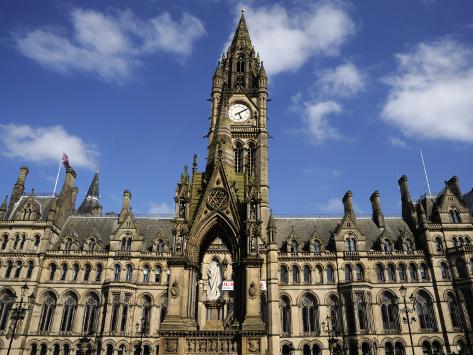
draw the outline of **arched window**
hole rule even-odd
[[[384,330],[392,331],[399,329],[399,313],[398,306],[396,302],[395,296],[388,292],[384,292],[381,298],[381,316]]]
[[[422,263],[420,266],[420,271],[421,279],[424,280],[428,280],[430,279],[428,269],[426,265],[427,264]]]
[[[412,252],[414,249],[414,244],[411,239],[407,238],[405,241],[404,246],[405,250],[409,252]]]
[[[292,268],[292,283],[295,284],[300,283],[299,274],[300,274],[299,267],[296,265],[295,264]]]
[[[68,344],[64,344],[63,349],[63,355],[70,355],[70,346]]]
[[[284,344],[281,350],[282,354],[283,355],[292,355],[293,351],[292,350],[292,346],[288,345],[289,344]]]
[[[113,297],[112,305],[111,310],[111,317],[110,330],[112,333],[117,331],[118,317],[120,304],[119,301],[119,295],[114,294]]]
[[[280,268],[280,282],[283,284],[287,284],[288,282],[288,271],[286,266],[282,265]]]
[[[243,172],[244,162],[244,152],[243,145],[241,142],[237,141],[235,145],[234,151],[235,159],[234,158],[235,164],[235,172],[237,173],[241,173]]]
[[[64,248],[66,252],[70,252],[72,249],[72,239],[70,238],[66,238],[65,240],[65,244]]]
[[[110,345],[107,345],[106,350],[106,355],[112,355],[114,354],[114,350],[112,345],[108,344]]]
[[[452,242],[454,247],[458,247],[459,246],[457,237],[455,236],[452,237]]]
[[[459,211],[454,207],[450,207],[449,211],[450,223],[454,223],[456,224],[461,223],[461,220]]]
[[[385,282],[385,277],[384,268],[382,264],[378,264],[375,266],[377,278],[378,283],[379,282]]]
[[[128,316],[129,306],[127,302],[125,300],[125,302],[122,306],[121,322],[120,326],[120,330],[121,332],[125,332],[126,331]]]
[[[160,238],[157,242],[156,247],[156,251],[158,255],[160,255],[164,252],[164,248],[165,244],[163,240],[161,239]]]
[[[161,281],[162,270],[161,266],[157,265],[155,268],[155,281],[156,283],[160,283]]]
[[[422,345],[422,347],[423,355],[432,355],[432,350],[429,342],[425,341]]]
[[[24,249],[25,244],[26,240],[26,235],[23,234],[21,238],[20,246],[19,248],[20,250]]]
[[[37,355],[37,351],[38,349],[37,344],[33,343],[31,346],[30,355]]]
[[[466,347],[465,343],[461,340],[458,340],[457,345],[458,346],[456,346],[459,353],[459,355],[466,355]]]
[[[145,296],[143,300],[143,305],[142,318],[142,327],[141,331],[145,334],[149,334],[150,329],[151,315],[151,299],[147,296]]]
[[[320,347],[316,344],[315,343],[312,347],[312,354],[310,355],[321,355],[321,351]]]
[[[329,283],[333,283],[335,282],[334,273],[334,269],[332,265],[328,265],[327,268],[327,282]]]
[[[125,237],[123,237],[121,241],[121,251],[125,251],[126,250],[126,246],[127,238]]]
[[[87,245],[88,251],[89,253],[93,253],[94,250],[96,245],[96,242],[94,238],[90,238]]]
[[[436,237],[435,240],[436,251],[438,252],[442,252],[444,251],[443,248],[443,242],[441,238],[440,237]]]
[[[93,294],[87,298],[84,309],[84,315],[82,329],[83,332],[88,335],[95,334],[98,316],[98,306],[99,302],[97,296]]]
[[[283,335],[287,335],[291,333],[291,307],[290,302],[287,297],[283,296],[282,296],[279,303],[280,307],[281,327],[282,336]]]
[[[370,345],[367,343],[363,343],[362,346],[362,355],[371,355]]]
[[[5,274],[5,278],[7,279],[11,277],[11,273],[13,268],[13,262],[10,260],[8,260],[6,264],[7,264]]]
[[[324,274],[323,269],[321,265],[317,265],[316,267],[318,278],[316,282],[323,283],[324,281]]]
[[[8,235],[4,234],[2,237],[2,240],[1,249],[4,250],[6,249],[8,241]]]
[[[311,271],[309,266],[307,265],[305,265],[303,270],[304,276],[304,283],[311,283]]]
[[[310,333],[312,334],[318,332],[318,307],[317,302],[313,295],[309,294],[304,294],[302,301],[302,311],[303,329],[304,333]]]
[[[97,264],[96,267],[96,274],[95,281],[101,281],[102,274],[103,270],[103,266],[101,264]]]
[[[39,249],[40,244],[41,240],[39,235],[36,235],[34,239],[35,241],[34,240],[33,250],[36,251]]]
[[[239,74],[244,73],[245,69],[245,59],[244,55],[239,55],[236,64],[236,72]]]
[[[436,330],[436,324],[432,300],[430,296],[426,293],[421,291],[418,294],[416,298],[416,307],[419,323],[421,329]]]
[[[249,173],[252,174],[256,166],[256,146],[254,142],[249,142],[248,145],[248,155]]]
[[[297,253],[298,249],[298,244],[296,240],[292,239],[290,243],[290,250],[292,254]]]
[[[84,270],[84,278],[83,276],[84,281],[88,282],[90,278],[90,274],[92,269],[90,264],[86,264]]]
[[[357,250],[357,243],[356,238],[352,235],[350,234],[346,237],[345,242],[345,251],[349,251],[353,252]]]
[[[114,280],[115,282],[119,282],[120,281],[121,267],[119,264],[116,264],[114,268]]]
[[[356,307],[358,315],[358,321],[359,329],[362,330],[366,330],[367,328],[367,322],[366,303],[363,301],[365,300],[359,300],[357,303]]]
[[[330,320],[330,328],[336,332],[340,332],[339,311],[339,304],[337,296],[333,295],[332,294],[329,298],[328,303],[328,313]]]
[[[47,345],[45,344],[41,344],[40,349],[40,355],[47,355],[47,350],[48,352]]]
[[[132,278],[132,274],[133,268],[131,264],[128,264],[126,268],[126,274],[125,278],[126,282],[131,282]]]
[[[315,240],[313,244],[314,248],[314,253],[316,254],[320,254],[321,250],[321,242],[319,240]]]
[[[303,349],[303,355],[312,355],[311,353],[311,349],[309,344],[304,344]]]
[[[77,281],[80,267],[79,266],[78,264],[74,264],[72,270],[72,281]]]
[[[406,266],[403,264],[399,264],[398,268],[399,270],[399,277],[401,281],[407,281],[407,275]]]
[[[27,271],[26,278],[29,279],[33,276],[32,275],[34,268],[34,263],[33,261],[29,261],[28,263],[28,267]]]
[[[50,266],[50,269],[49,280],[54,280],[55,276],[55,275],[57,268],[56,264],[52,263]]]
[[[460,247],[464,245],[464,241],[463,237],[460,236],[458,239],[458,242]]]
[[[391,282],[396,282],[396,269],[395,265],[391,264],[388,264],[387,268],[388,274],[388,280]]]
[[[384,251],[387,252],[392,252],[393,250],[393,245],[391,241],[392,240],[386,239],[384,241]]]
[[[356,280],[359,281],[364,281],[364,269],[362,265],[361,264],[357,264],[355,267],[356,275]]]
[[[53,352],[52,352],[53,354],[51,355],[60,355],[60,348],[59,344],[55,344],[53,347]]]
[[[444,262],[443,262],[440,264],[441,278],[446,280],[450,279],[450,274],[448,269],[448,265]]]
[[[418,279],[418,269],[416,265],[412,263],[409,265],[410,277],[412,281],[417,281]]]
[[[14,295],[10,292],[9,291],[5,291],[0,297],[0,331],[4,331],[6,328],[10,317],[10,313],[12,308],[14,299]]]
[[[395,355],[405,355],[405,351],[404,346],[402,343],[398,342],[395,345]]]
[[[473,273],[473,258],[471,259],[470,260],[469,264],[470,266],[470,273]]]
[[[466,264],[464,260],[463,259],[459,259],[456,261],[456,265],[457,273],[459,278],[468,278],[468,272]]]
[[[14,240],[13,248],[15,251],[18,247],[18,245],[20,241],[20,236],[18,235],[17,234]]]
[[[345,278],[345,282],[351,282],[352,280],[352,276],[353,272],[352,267],[350,264],[346,264],[344,268]]]
[[[21,261],[17,261],[16,264],[15,272],[14,274],[14,278],[19,278],[21,273],[22,268],[23,266]]]
[[[77,307],[77,302],[76,298],[72,295],[68,295],[66,298],[63,308],[63,313],[60,327],[60,331],[67,332],[71,332],[73,328],[74,320],[75,315]]]
[[[50,293],[48,293],[45,298],[42,306],[39,324],[39,332],[48,332],[52,323],[53,318],[56,307],[56,299],[54,295]]]
[[[144,283],[148,283],[149,281],[149,273],[150,271],[149,266],[145,265],[143,269],[143,281]]]
[[[68,268],[67,264],[62,264],[61,271],[60,280],[62,281],[66,280]]]
[[[392,343],[388,342],[385,345],[385,355],[394,355],[394,351]]]
[[[461,326],[461,322],[460,315],[458,307],[458,303],[456,302],[455,297],[451,292],[447,296],[447,304],[450,316],[452,322],[452,326],[455,328],[460,328]]]

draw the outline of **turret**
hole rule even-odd
[[[78,214],[92,216],[101,216],[102,212],[102,206],[100,205],[99,194],[99,175],[97,170],[94,176],[87,193],[83,201],[77,211]]]
[[[130,212],[130,203],[132,195],[130,191],[128,190],[123,191],[122,207],[119,218],[119,223],[123,223]]]
[[[354,221],[356,218],[353,208],[352,197],[352,193],[351,191],[347,191],[343,198],[344,211],[345,215],[346,215],[350,216]]]
[[[29,172],[28,167],[24,166],[21,166],[20,169],[17,181],[14,186],[12,191],[10,200],[8,206],[8,210],[10,214],[13,209],[13,206],[19,201],[24,191],[25,183],[26,178]]]
[[[277,229],[276,223],[273,217],[272,212],[269,217],[267,229],[268,233],[268,237],[269,243],[276,243],[276,239]]]
[[[175,214],[177,219],[181,219],[183,220],[188,218],[189,207],[190,197],[190,187],[188,169],[186,164],[183,172],[181,175],[179,183],[177,185],[175,195]]]
[[[370,199],[372,206],[372,218],[373,220],[379,228],[385,228],[384,217],[381,207],[380,200],[380,194],[377,190],[371,195]]]
[[[75,205],[74,205],[77,194],[77,188],[73,185],[75,185],[76,173],[71,166],[66,166],[66,174],[62,189],[57,199],[57,207],[55,219],[56,226],[62,227],[66,220],[69,215],[74,212]]]
[[[217,91],[221,92],[223,81],[222,69],[221,62],[219,61],[213,77],[213,88],[212,88],[214,92]]]
[[[258,76],[258,86],[260,90],[261,91],[266,89],[267,87],[267,76],[266,72],[264,68],[263,62],[261,62],[261,64]]]
[[[402,210],[402,216],[405,221],[412,227],[410,228],[415,228],[416,222],[414,206],[413,206],[409,189],[408,183],[408,179],[406,175],[404,175],[399,178],[398,183],[400,187],[401,196]]]

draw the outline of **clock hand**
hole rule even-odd
[[[248,110],[248,108],[245,108],[245,109],[235,114],[239,115],[244,112]]]

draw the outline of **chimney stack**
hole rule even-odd
[[[26,178],[29,172],[28,167],[24,166],[20,167],[19,175],[17,181],[14,186],[12,192],[8,207],[8,211],[12,211],[14,204],[19,201],[24,191],[25,183]]]
[[[354,219],[356,218],[355,215],[353,208],[352,197],[352,193],[351,191],[347,191],[343,198],[344,210],[345,215],[349,215]]]
[[[372,206],[372,216],[373,220],[379,228],[385,228],[384,217],[381,207],[380,200],[380,194],[377,190],[371,195],[370,199]]]

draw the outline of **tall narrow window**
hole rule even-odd
[[[7,291],[0,296],[0,331],[4,331],[6,329],[10,315],[14,299],[14,295]]]
[[[436,330],[436,324],[434,312],[432,299],[427,293],[423,292],[419,292],[417,299],[416,307],[419,323],[421,329]]]
[[[330,318],[330,328],[336,332],[337,334],[340,330],[339,313],[339,304],[338,299],[335,295],[331,295],[329,299],[328,305],[329,309],[328,310],[328,314]]]
[[[80,267],[79,266],[78,264],[74,264],[72,270],[72,281],[77,281]]]
[[[235,172],[237,173],[241,173],[243,172],[244,160],[244,156],[243,158],[244,152],[243,145],[241,142],[237,141],[235,145],[234,151],[235,157]]]
[[[84,316],[82,330],[85,334],[89,335],[91,334],[95,334],[96,327],[98,314],[98,300],[95,295],[91,295],[87,298],[84,310]]]
[[[294,265],[292,269],[292,283],[296,284],[300,282],[299,277],[299,267],[295,265]]]
[[[416,265],[412,263],[409,266],[410,276],[412,281],[417,281],[418,279],[418,270]]]
[[[353,273],[352,266],[350,264],[346,264],[344,268],[345,276],[345,282],[351,282],[352,280],[352,271]]]
[[[7,264],[5,274],[5,278],[7,279],[11,277],[11,273],[13,268],[13,263],[10,259],[8,262],[7,260]]]
[[[283,296],[280,300],[280,307],[281,327],[281,331],[283,335],[287,335],[290,334],[291,330],[291,314],[290,303],[287,297]]]
[[[288,271],[286,266],[282,265],[280,269],[280,283],[283,284],[287,284],[288,282]]]
[[[120,280],[121,266],[118,264],[116,264],[114,268],[114,280],[115,282],[119,282]]]
[[[126,239],[127,241],[126,237],[123,237],[121,241],[121,251],[125,251],[126,249]]]
[[[237,74],[238,73],[244,73],[245,69],[245,59],[243,55],[240,55],[237,60],[236,67]]]
[[[26,235],[23,234],[21,238],[21,240],[19,248],[20,250],[24,249],[25,244],[26,240]]]
[[[131,250],[132,240],[132,239],[130,236],[127,240],[126,246],[126,250],[129,251]]]
[[[149,281],[149,273],[150,271],[149,266],[145,265],[143,269],[143,281],[144,283],[148,283]]]
[[[155,281],[156,283],[160,283],[161,281],[162,270],[161,266],[157,265],[155,268]]]
[[[131,282],[132,278],[132,274],[133,268],[129,263],[126,268],[126,277],[125,275],[126,282]]]
[[[402,343],[398,342],[395,345],[395,355],[405,355],[404,345]]]
[[[145,334],[149,334],[150,329],[151,311],[151,302],[150,298],[146,296],[143,300],[143,304],[142,321],[142,327],[141,331]]]
[[[122,309],[122,315],[120,329],[121,332],[125,332],[126,330],[127,325],[128,311],[129,307],[128,303],[124,303]]]
[[[83,278],[85,282],[89,281],[90,277],[91,269],[92,269],[90,265],[91,264],[86,264],[85,268],[84,269],[84,278]]]
[[[66,280],[68,268],[67,264],[63,264],[61,270],[60,280],[62,281]]]
[[[14,274],[14,278],[19,278],[21,273],[22,268],[23,266],[21,261],[17,261],[16,264],[15,272]]]
[[[429,280],[429,274],[427,266],[423,263],[420,265],[420,269],[421,279],[424,280]]]
[[[39,235],[36,235],[34,240],[33,250],[36,251],[39,249],[40,244],[41,240]]]
[[[384,269],[383,265],[379,264],[378,263],[375,267],[376,271],[377,281],[380,282],[385,282],[385,276]]]
[[[440,237],[436,237],[435,240],[436,251],[439,252],[443,252],[443,243]]]
[[[359,281],[364,281],[364,270],[362,265],[361,264],[357,264],[355,267],[356,273],[356,280]]]
[[[327,282],[329,283],[333,283],[335,282],[334,273],[334,269],[332,265],[328,265],[327,268]]]
[[[403,264],[399,264],[399,277],[401,281],[407,281],[407,277],[406,266]]]
[[[450,274],[448,269],[448,265],[444,262],[443,261],[440,265],[440,270],[442,279],[448,280],[449,278],[450,280]]]
[[[307,265],[305,265],[303,270],[304,276],[304,283],[311,283],[311,271],[309,266]]]
[[[67,332],[68,332],[72,331],[73,327],[75,314],[77,307],[77,301],[74,296],[70,295],[68,295],[65,300],[62,318],[60,327],[60,331]]]
[[[366,305],[364,301],[360,301],[356,303],[358,304],[357,305],[358,320],[359,328],[360,330],[364,330],[367,329],[367,324]]]
[[[388,278],[390,282],[396,282],[396,269],[395,265],[391,264],[388,264],[387,271],[388,269]]]
[[[6,249],[8,241],[8,235],[4,234],[2,237],[1,249],[4,250]]]
[[[33,276],[32,275],[34,268],[34,263],[33,261],[29,261],[28,263],[28,267],[27,271],[26,278],[29,279]]]
[[[57,268],[56,263],[55,265],[54,263],[50,265],[50,269],[49,278],[52,282],[53,279],[54,281],[55,275]]]
[[[461,223],[460,213],[458,211],[455,207],[451,207],[449,210],[450,223],[454,223],[456,224]]]
[[[450,315],[451,320],[452,322],[452,326],[455,328],[460,328],[461,326],[461,322],[460,315],[457,302],[455,301],[455,297],[453,294],[449,293],[447,297],[447,304]]]
[[[99,265],[96,265],[96,274],[95,281],[101,281],[103,269],[103,266],[101,264],[97,264]],[[118,273],[118,275],[120,274],[120,270]],[[117,277],[119,278],[119,276]]]
[[[17,234],[14,240],[13,249],[15,249],[15,251],[18,247],[19,241],[20,243],[20,236],[18,235]]]
[[[111,309],[111,323],[110,328],[111,332],[116,332],[117,330],[118,319],[119,309],[120,304],[119,303],[119,297],[121,297],[117,294],[114,294],[113,297],[113,301]]]
[[[384,292],[381,298],[381,316],[384,330],[390,331],[399,330],[399,312],[395,297],[390,292]]]

